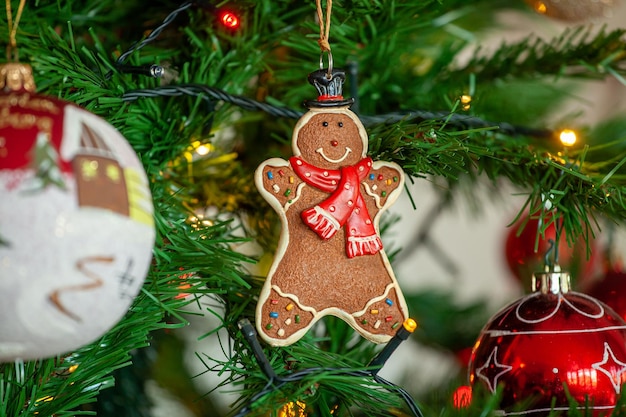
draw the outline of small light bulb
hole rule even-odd
[[[462,109],[466,111],[470,109],[471,105],[472,98],[471,95],[470,95],[465,94],[460,97],[460,101],[462,105]]]
[[[463,385],[459,387],[454,391],[453,398],[453,404],[456,409],[461,409],[469,407],[471,403],[472,399],[472,387]]]
[[[541,14],[545,14],[547,12],[547,8],[546,4],[542,2],[538,2],[535,6],[536,13],[537,12]]]
[[[239,19],[237,15],[231,12],[224,12],[221,16],[221,21],[224,26],[230,29],[236,29],[238,28],[240,24]]]
[[[577,139],[577,137],[576,132],[570,129],[565,129],[560,132],[559,137],[560,140],[563,145],[568,146],[572,146],[576,143]]]
[[[210,149],[208,146],[204,145],[199,145],[195,150],[195,152],[199,155],[203,156],[207,155],[210,151]]]

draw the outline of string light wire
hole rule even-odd
[[[258,340],[256,331],[248,319],[239,320],[238,325],[242,334],[248,343],[261,369],[268,379],[268,383],[258,392],[250,398],[234,417],[244,417],[252,411],[253,404],[266,395],[281,388],[290,383],[298,382],[309,376],[317,374],[330,374],[334,376],[348,376],[360,378],[371,378],[389,391],[398,393],[415,417],[424,417],[420,409],[407,391],[379,376],[377,373],[400,343],[408,338],[415,328],[415,322],[410,319],[403,324],[391,340],[368,366],[372,369],[360,370],[348,368],[338,368],[316,367],[304,369],[284,376],[278,376],[275,372],[264,352]]]
[[[168,15],[159,26],[152,30],[146,38],[139,42],[135,44],[129,49],[125,52],[117,59],[116,64],[119,65],[123,64],[130,55],[144,47],[158,38],[162,31],[173,22],[180,13],[190,8],[194,3],[190,1],[183,4]]]
[[[378,115],[358,115],[365,127],[380,124],[392,124],[404,121],[412,122],[416,121],[445,120],[447,124],[460,129],[489,128],[496,128],[499,133],[514,136],[527,136],[539,138],[551,138],[555,135],[552,130],[531,128],[513,125],[508,123],[487,121],[477,117],[452,113],[445,111],[433,111],[414,110],[406,112],[397,112]],[[304,112],[284,107],[275,106],[238,95],[232,95],[222,90],[210,86],[198,84],[182,84],[178,85],[161,86],[156,88],[132,90],[122,95],[123,101],[134,101],[140,98],[187,96],[199,97],[209,101],[215,100],[229,103],[249,111],[262,111],[276,117],[296,119],[300,118]],[[194,2],[186,2],[168,15],[159,26],[152,31],[144,40],[134,45],[119,57],[116,63],[120,67],[132,53],[139,50],[155,40],[162,31],[175,20],[178,15],[192,6]],[[324,25],[320,22],[320,40],[327,39],[326,33],[329,29],[330,22],[327,22],[323,30]],[[327,5],[327,21],[330,15],[331,0]],[[151,71],[145,70],[146,75],[153,75]],[[318,13],[321,13],[321,2],[318,7]],[[330,54],[330,44],[327,50]],[[324,47],[320,45],[323,51]]]
[[[285,107],[276,106],[261,102],[242,96],[230,94],[220,89],[200,84],[181,84],[179,85],[161,86],[156,88],[132,90],[122,95],[123,101],[133,101],[144,98],[186,96],[199,97],[210,101],[215,100],[226,102],[249,111],[262,111],[276,117],[299,119],[305,112]],[[433,111],[414,110],[407,112],[397,112],[378,115],[358,115],[364,126],[371,126],[379,124],[392,124],[405,121],[445,120],[447,124],[461,129],[482,128],[497,128],[498,132],[513,136],[521,135],[542,138],[548,138],[553,137],[553,131],[546,129],[537,129],[514,125],[507,123],[499,123],[487,121],[476,117],[442,111],[433,112]]]

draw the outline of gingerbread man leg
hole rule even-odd
[[[399,328],[407,317],[400,304],[395,288],[391,288],[385,297],[381,300],[372,303],[368,305],[364,312],[353,313],[357,325],[361,328],[363,333],[374,336],[379,335],[381,336],[393,334],[397,328]]]
[[[295,340],[299,339],[308,329],[312,324],[314,317],[313,312],[304,309],[293,299],[288,296],[281,296],[276,288],[272,288],[268,297],[258,308],[256,317],[257,321],[257,328],[261,330],[261,335],[263,339],[275,346],[283,346],[291,344]]]

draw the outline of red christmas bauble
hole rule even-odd
[[[552,245],[551,241],[556,241],[556,228],[554,223],[547,227],[544,234],[539,236],[537,250],[535,252],[535,245],[540,224],[540,219],[530,218],[527,214],[521,218],[510,228],[506,237],[505,248],[506,264],[513,275],[522,285],[524,289],[530,288],[530,279],[535,271],[542,270],[545,263],[545,256]],[[571,274],[575,288],[579,288],[581,281],[593,277],[599,266],[595,241],[590,239],[591,254],[588,259],[586,242],[582,236],[570,247],[567,242],[567,238],[563,232],[559,238],[558,255],[558,263]],[[517,233],[522,223],[527,222],[518,237]]]
[[[473,387],[480,383],[493,393],[502,384],[502,395],[501,407],[507,415],[519,414],[521,407],[526,415],[546,415],[551,411],[553,399],[555,410],[568,410],[570,406],[566,391],[584,409],[587,400],[595,417],[609,415],[616,404],[622,386],[626,381],[626,323],[611,309],[601,302],[587,295],[567,290],[569,277],[567,273],[556,272],[537,275],[536,291],[510,304],[495,315],[483,329],[474,347],[469,367],[469,380]]]
[[[626,321],[626,273],[619,270],[610,270],[605,276],[598,280],[593,282],[585,291],[589,295],[605,303]]]

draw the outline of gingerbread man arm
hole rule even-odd
[[[365,189],[366,194],[374,199],[376,204],[377,213],[369,213],[373,216],[389,207],[399,196],[403,188],[405,179],[404,174],[400,166],[394,163],[381,161],[377,161],[373,163],[372,168],[367,176],[361,183]]]
[[[287,211],[290,205],[299,198],[305,183],[296,175],[289,162],[283,159],[277,158],[272,158],[262,163],[257,169],[255,173],[255,182],[257,187],[261,192],[263,196],[275,210]]]

